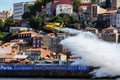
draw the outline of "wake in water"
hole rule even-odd
[[[101,67],[98,69],[96,69],[92,72],[90,73],[93,73],[95,77],[99,77],[112,76],[116,76],[120,75],[120,45],[115,43],[113,44],[114,43],[109,43],[98,39],[95,35],[89,32],[80,32],[76,30],[65,28],[66,29],[62,28],[64,29],[60,29],[58,30],[70,33],[72,30],[72,33],[78,34],[75,36],[69,37],[61,41],[60,44],[61,44],[69,49],[74,55],[82,57],[81,59],[76,60],[74,64],[86,65],[88,66]]]

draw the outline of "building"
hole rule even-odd
[[[10,33],[18,33],[22,31],[28,31],[30,29],[26,27],[10,27],[9,30]]]
[[[38,62],[42,60],[49,59],[51,59],[52,58],[51,53],[50,51],[44,48],[37,48],[33,49],[32,48],[25,50],[25,53],[24,51],[25,55],[27,55],[29,60],[34,62]]]
[[[83,3],[91,3],[91,0],[80,0],[82,4]]]
[[[53,15],[55,12],[55,15],[62,14],[60,13],[72,14],[73,13],[73,9],[72,0],[60,0],[60,1],[55,3],[55,4],[52,5],[52,9]]]
[[[58,54],[57,55],[57,59],[62,61],[66,61],[67,59],[67,55],[63,54],[64,53],[60,53]]]
[[[94,28],[87,27],[85,30],[86,31],[93,32],[91,33],[97,34],[98,33],[98,29]]]
[[[98,20],[97,19],[98,14],[102,14],[106,12],[107,10],[101,7],[96,4],[92,4],[88,7],[88,11],[91,22],[92,21]]]
[[[32,44],[33,48],[41,48],[39,47],[43,46],[43,40],[44,36],[43,35],[39,35],[37,36],[32,38]]]
[[[21,2],[13,4],[13,6],[14,10],[13,8],[14,12],[13,19],[16,19],[21,20],[22,18],[23,13],[27,11],[28,11],[28,9],[29,5],[33,5],[35,3],[33,2]]]
[[[8,18],[12,17],[13,13],[13,11],[9,10],[10,11],[6,11],[0,12],[0,18],[3,22]]]
[[[29,38],[34,37],[38,35],[38,33],[33,31],[24,31],[18,34],[18,38]]]
[[[48,16],[52,16],[52,12],[51,8],[52,6],[52,2],[50,2],[46,4],[46,13]]]
[[[1,39],[0,42],[0,47],[2,45],[3,41]]]
[[[88,8],[91,4],[90,0],[89,2],[82,1],[79,6],[78,8],[79,14],[79,18],[81,21],[86,20],[90,20],[89,15],[89,13]]]
[[[111,8],[116,9],[118,9],[120,6],[120,0],[111,0]]]
[[[119,33],[120,29],[119,28],[115,28],[111,26],[102,30],[102,39],[105,41],[119,43],[120,41],[120,31]]]
[[[98,21],[106,21],[110,23],[113,23],[110,21],[112,19],[111,17],[111,14],[113,14],[117,12],[117,10],[107,10],[105,13],[101,14],[98,15]],[[114,18],[113,19],[114,19]]]
[[[61,40],[65,39],[66,36],[65,33],[57,33],[56,36],[52,37],[51,38],[50,50],[54,51],[54,52],[58,53],[62,52],[62,45],[59,44]]]
[[[117,12],[110,15],[110,21],[111,25],[113,25],[115,27],[120,27],[120,10],[117,11]]]
[[[98,5],[101,6],[106,6],[106,0],[96,0],[96,3],[100,4]]]

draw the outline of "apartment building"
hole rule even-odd
[[[13,6],[14,10],[13,8],[14,12],[13,19],[16,19],[21,20],[22,18],[23,13],[29,10],[29,8],[28,10],[29,5],[33,5],[35,3],[33,2],[21,2],[13,4]]]

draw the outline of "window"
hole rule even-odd
[[[62,9],[60,9],[60,12],[62,12]]]

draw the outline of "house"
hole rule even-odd
[[[120,32],[119,34],[120,29],[119,28],[115,28],[111,26],[102,30],[102,39],[105,41],[119,43],[120,41]]]
[[[101,21],[106,21],[112,24],[113,26],[114,24],[113,25],[114,21],[113,22],[114,19],[111,15],[117,12],[117,10],[108,10],[104,13],[100,14],[98,14],[98,20]],[[113,20],[112,21],[112,19],[113,19]]]
[[[0,55],[0,63],[9,63],[12,59],[13,61],[13,56],[15,55]]]
[[[47,50],[47,48],[32,48],[34,49],[30,48],[30,49],[26,49],[24,53],[26,54],[24,55],[28,55],[28,60],[32,61],[33,62],[38,62],[42,60],[49,59],[53,58],[51,56],[51,51]]]
[[[106,12],[107,10],[101,7],[96,4],[91,4],[88,8],[89,17],[91,21],[93,21],[97,20],[97,18],[98,14],[102,14]]]
[[[30,29],[26,27],[10,27],[9,30],[10,33],[18,33],[22,31],[28,31]]]
[[[52,10],[53,14],[58,15],[62,13],[71,14],[73,13],[73,9],[72,0],[60,0],[60,1],[53,4],[52,6]]]
[[[39,47],[43,46],[43,41],[44,35],[39,35],[37,36],[32,38],[32,47],[35,48],[41,48]]]
[[[58,54],[57,55],[57,59],[62,61],[66,61],[67,59],[67,55],[63,54],[64,53],[60,53]]]
[[[29,38],[34,37],[38,35],[39,34],[33,31],[25,31],[23,32],[22,32],[18,34],[18,38]]]
[[[93,33],[96,34],[98,33],[98,29],[94,28],[86,27],[85,31],[88,31]]]

